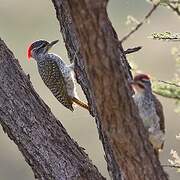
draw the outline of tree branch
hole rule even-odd
[[[95,116],[98,129],[104,148],[110,174],[114,180],[126,179],[127,180],[152,180],[167,180],[167,177],[162,168],[157,158],[154,154],[152,147],[148,140],[147,133],[144,128],[142,121],[139,116],[137,109],[132,99],[128,82],[129,73],[123,49],[120,45],[116,34],[108,18],[106,10],[107,0],[101,0],[93,1],[87,0],[52,0],[56,10],[57,17],[60,23],[61,31],[71,60],[77,48],[79,52],[75,65],[76,76],[85,93],[91,108],[91,113]],[[121,176],[120,167],[122,171],[122,175]]]
[[[80,46],[78,37],[76,35],[75,27],[70,14],[69,7],[67,1],[56,0],[52,0],[53,3],[56,10],[56,12],[57,18],[60,24],[60,28],[65,44],[69,57],[71,61],[72,62],[76,56],[76,60],[74,61],[75,65],[75,72],[77,81],[81,86],[85,94],[88,101],[88,103],[91,109],[91,115],[95,118],[99,134],[99,137],[102,142],[105,153],[105,158],[107,162],[108,171],[109,171],[111,177],[115,180],[121,180],[121,173],[118,165],[115,159],[112,148],[108,139],[107,136],[106,132],[102,129],[101,122],[100,118],[97,112],[96,105],[94,100],[93,95],[90,90],[90,83],[88,79],[84,64],[83,58],[79,50],[80,50]]]
[[[141,46],[137,46],[139,47],[129,48],[123,52],[126,54],[130,54],[138,51],[143,48]]]
[[[4,42],[0,39],[0,124],[2,125],[3,129],[16,144],[28,163],[31,167],[34,173],[36,178],[43,180],[62,180],[83,179],[94,180],[104,179],[100,174],[95,166],[91,162],[81,147],[79,147],[75,141],[69,136],[60,122],[54,116],[46,105],[34,90],[28,78],[23,71],[12,53],[7,47]]]
[[[178,6],[175,7],[175,6],[170,3],[167,3],[168,6],[179,16],[180,16],[180,12]]]
[[[172,168],[180,169],[180,165],[162,165],[163,167],[167,167]]]
[[[163,80],[158,80],[158,82],[163,82],[161,83],[167,84],[171,86],[174,86],[180,88],[180,85],[179,85],[175,83],[168,82]]]
[[[160,4],[160,2],[156,3],[158,4],[153,4],[153,7],[151,9],[146,15],[143,20],[136,25],[136,27],[135,27],[121,39],[120,42],[122,43],[127,40],[130,36],[138,30],[147,20],[157,8]]]
[[[174,4],[180,4],[180,0],[173,0],[175,1],[171,0],[172,1],[169,0],[169,3]]]

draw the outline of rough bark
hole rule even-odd
[[[61,30],[69,56],[72,60],[75,52],[79,51],[78,56],[75,62],[75,70],[77,79],[85,93],[89,104],[91,108],[91,113],[95,116],[100,138],[102,141],[105,152],[109,170],[113,179],[140,180],[166,180],[168,179],[162,168],[158,159],[154,154],[153,149],[148,140],[147,133],[144,128],[142,121],[139,116],[136,108],[132,99],[128,83],[129,74],[127,65],[123,50],[119,42],[116,34],[110,22],[106,11],[107,1],[103,0],[89,1],[91,0],[52,0],[56,10],[57,17],[60,23]],[[120,172],[120,167],[122,171],[122,176]]]
[[[69,136],[62,125],[51,112],[47,105],[45,104],[34,90],[31,83],[19,65],[18,61],[0,38],[0,124],[2,125],[3,129],[16,144],[28,163],[31,167],[34,173],[36,178],[44,180],[65,180],[80,179],[95,180],[104,179],[100,174],[95,166],[91,162],[81,147],[79,147],[75,141]]]
[[[90,84],[85,70],[83,58],[80,52],[79,51],[80,46],[78,37],[76,35],[74,24],[72,21],[71,14],[70,16],[69,6],[66,0],[65,1],[57,0],[52,0],[53,3],[56,10],[56,12],[57,18],[60,24],[60,28],[65,44],[71,63],[75,58],[75,68],[76,78],[78,82],[81,86],[87,98],[89,106],[90,106],[91,110],[91,115],[95,117],[100,139],[102,142],[105,153],[105,158],[107,162],[108,171],[109,171],[111,177],[114,179],[120,180],[121,178],[121,173],[118,165],[116,161],[110,144],[105,131],[102,129],[101,125],[101,121],[97,112],[96,104],[94,100],[93,95],[90,90]]]

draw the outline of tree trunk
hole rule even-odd
[[[119,45],[119,41],[106,12],[107,0],[98,0],[94,1],[86,0],[52,0],[56,10],[57,17],[60,23],[62,33],[68,53],[72,60],[74,55],[78,50],[78,57],[75,62],[75,70],[77,79],[85,93],[91,108],[91,113],[95,116],[101,140],[103,144],[110,173],[113,179],[138,180],[166,180],[168,179],[162,168],[158,159],[154,154],[153,149],[148,140],[147,133],[140,118],[136,107],[132,99],[128,81],[129,75],[127,64],[121,45]],[[122,171],[122,176],[120,172],[120,167]]]
[[[60,122],[56,119],[47,106],[41,99],[34,90],[29,79],[22,70],[18,62],[12,53],[7,47],[4,42],[0,38],[0,124],[2,125],[3,129],[16,144],[30,166],[34,172],[36,178],[43,180],[69,180],[78,179],[97,180],[104,179],[100,174],[95,166],[91,162],[81,147],[79,147],[75,141],[69,136]]]

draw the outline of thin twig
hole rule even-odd
[[[169,1],[169,3],[174,4],[179,4],[180,2],[179,0],[177,1]]]
[[[155,90],[153,90],[154,93],[161,96],[174,99],[179,100],[180,100],[180,98],[179,94],[175,95],[172,95],[168,94],[164,95],[161,93]],[[153,80],[156,81],[161,82],[167,84],[171,86],[174,86],[180,88],[180,85],[179,85],[175,83],[168,82],[163,80]]]
[[[123,52],[126,54],[128,54],[136,52],[140,50],[141,48],[142,50],[142,46],[137,46],[139,47],[129,48]]]
[[[162,165],[162,167],[166,167],[175,168],[179,169],[180,167],[179,165]]]
[[[122,43],[123,42],[126,40],[135,32],[141,27],[152,14],[157,8],[160,4],[160,2],[156,4],[155,5],[154,3],[152,8],[147,14],[142,21],[138,23],[136,27],[135,27],[126,35],[122,38],[120,42]]]
[[[167,3],[168,6],[175,12],[176,12],[177,15],[180,16],[180,11],[178,7],[179,6],[175,7],[170,3]]]
[[[179,100],[180,100],[180,96],[174,95],[175,96],[167,95],[163,95],[163,94],[158,92],[154,90],[153,91],[154,93],[160,96],[172,99]]]
[[[179,88],[180,88],[180,85],[179,85],[175,83],[168,82],[163,80],[158,80],[158,82],[161,82],[166,84],[175,86]]]

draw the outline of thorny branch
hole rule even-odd
[[[167,84],[172,86],[176,86],[176,87],[180,88],[180,85],[179,85],[175,83],[168,82],[163,80],[158,80],[158,82],[163,82],[161,83]]]
[[[128,33],[122,38],[120,42],[122,43],[127,40],[130,36],[138,30],[147,20],[157,8],[161,3],[161,1],[157,2],[159,3],[153,4],[153,6],[147,14],[142,21],[137,24],[136,27],[135,27]],[[173,10],[179,17],[180,15],[179,5],[180,1],[168,1],[170,2],[165,2],[169,8]]]
[[[129,48],[123,52],[126,54],[130,54],[138,51],[143,48],[141,46],[137,46],[139,47]]]
[[[158,4],[153,4],[153,6],[149,12],[147,14],[142,21],[137,24],[136,27],[135,27],[127,34],[122,38],[120,42],[122,43],[126,40],[134,33],[143,25],[152,14],[157,8],[160,4],[160,2],[156,3]]]
[[[179,4],[180,2],[180,0],[175,0],[173,1],[169,1],[169,3],[174,4]]]
[[[178,6],[175,6],[170,3],[167,3],[168,6],[179,16],[180,16],[180,11]]]

